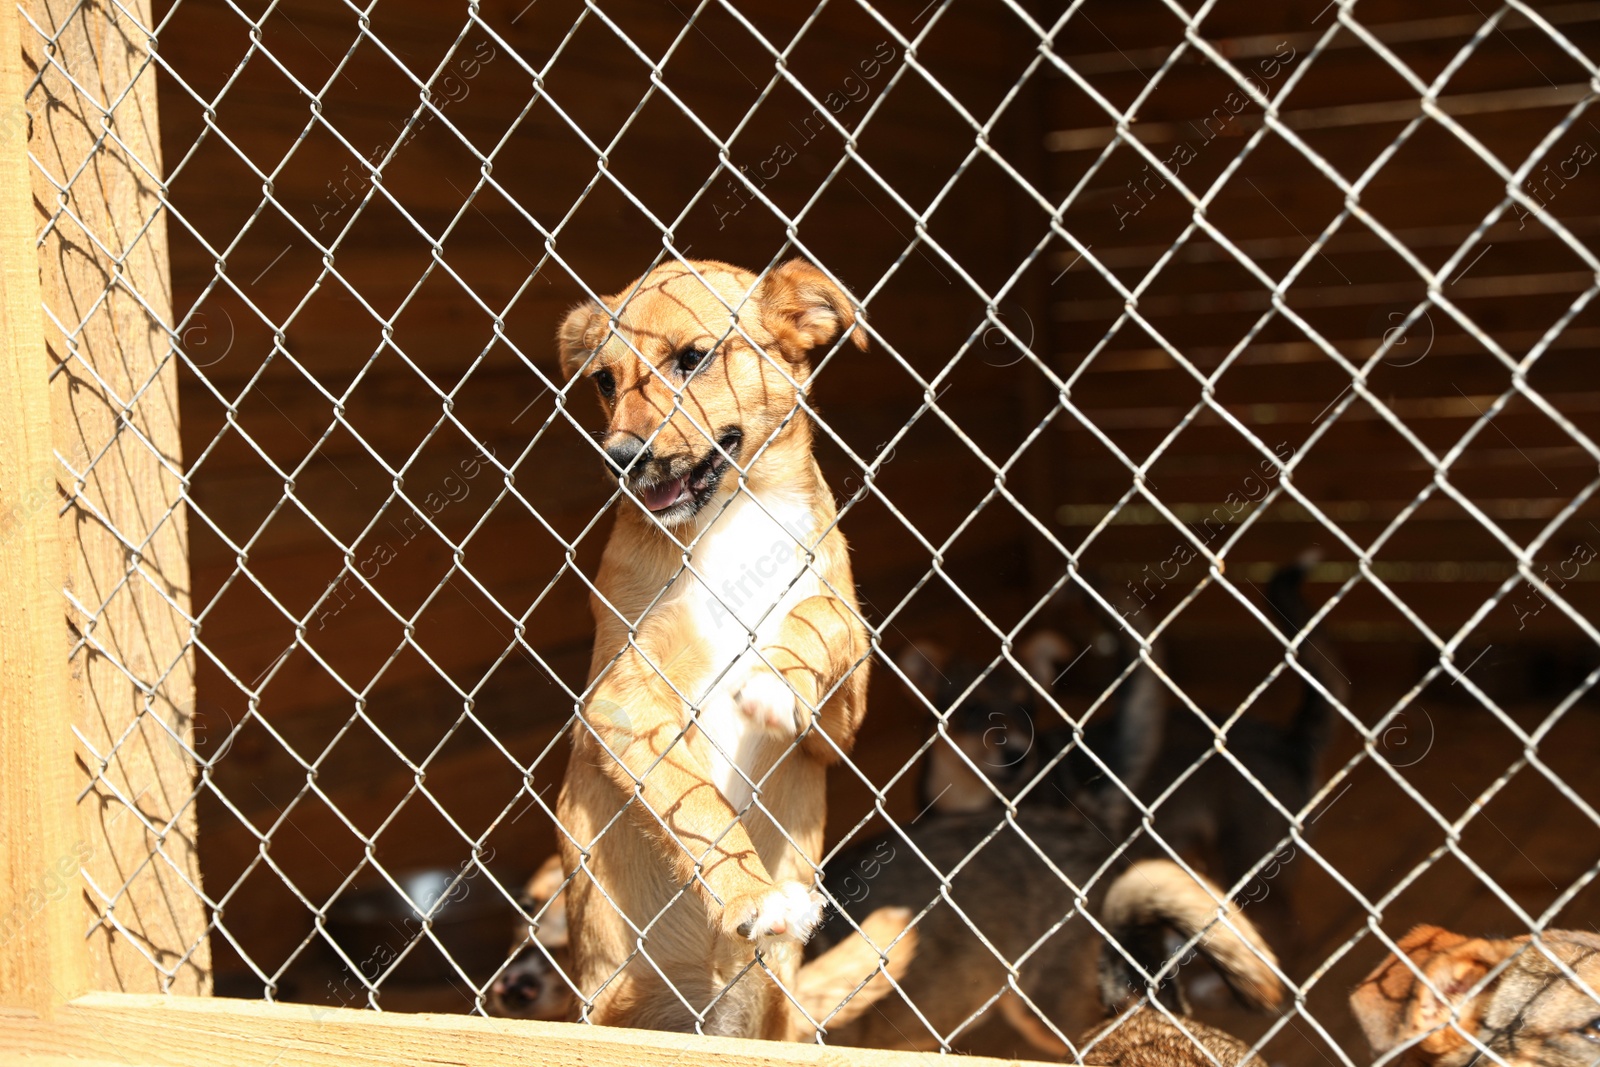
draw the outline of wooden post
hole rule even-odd
[[[75,895],[80,856],[74,808],[75,782],[68,665],[69,641],[60,610],[64,575],[48,374],[28,158],[28,116],[22,101],[31,76],[24,63],[17,11],[0,11],[0,806],[7,823],[0,835],[0,1005],[29,1009],[49,1018],[60,1004],[87,989],[87,957]]]
[[[77,726],[77,836],[87,877],[73,886],[72,926],[80,944],[89,930],[89,989],[139,992],[209,993],[210,963],[196,847],[192,726],[194,703],[186,518],[182,502],[176,359],[170,339],[171,297],[154,66],[149,60],[150,2],[30,0],[29,17],[54,39],[52,63],[41,35],[24,22],[21,46],[42,79],[29,100],[34,167],[9,189],[33,189],[33,205],[23,228],[39,243],[32,262],[49,319],[42,339],[49,353],[23,369],[38,389],[51,374],[55,449],[83,479],[65,487],[72,503],[60,525],[66,597],[60,580],[37,639],[58,652],[56,669],[70,668],[71,716],[49,720],[53,738]],[[16,63],[15,39],[6,60]]]

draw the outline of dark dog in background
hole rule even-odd
[[[1251,916],[1281,950],[1291,950],[1296,942],[1292,905],[1293,887],[1301,867],[1288,843],[1291,825],[1278,806],[1291,813],[1302,812],[1320,786],[1319,763],[1330,738],[1334,713],[1324,690],[1343,703],[1347,695],[1346,683],[1330,647],[1313,634],[1301,641],[1297,661],[1310,677],[1301,679],[1297,705],[1285,724],[1244,716],[1227,728],[1224,745],[1237,764],[1216,750],[1217,732],[1187,708],[1168,715],[1163,743],[1140,795],[1151,803],[1172,787],[1155,814],[1154,829],[1170,848],[1186,857],[1251,908]],[[1302,633],[1312,615],[1303,597],[1304,580],[1318,557],[1309,553],[1276,571],[1266,587],[1267,614],[1291,641]]]
[[[1014,796],[1038,770],[1034,695],[1020,675],[1006,662],[989,671],[977,663],[953,657],[941,646],[919,641],[905,647],[895,661],[914,688],[926,698],[934,712],[927,753],[917,781],[917,810],[956,814],[993,808],[999,798]]]
[[[992,810],[964,813],[929,812],[908,825],[855,845],[827,862],[822,886],[846,915],[857,919],[879,905],[909,909],[919,938],[918,954],[895,992],[850,1026],[830,1033],[830,1042],[857,1046],[930,1051],[940,1047],[941,1037],[957,1045],[981,1024],[999,1015],[1032,1046],[1065,1055],[1066,1046],[1058,1034],[1077,1034],[1100,1018],[1094,962],[1099,933],[1075,905],[1057,870],[1083,885],[1109,860],[1111,845],[1075,811],[1050,805],[1021,805],[1013,822]],[[850,920],[831,910],[811,942],[818,949],[850,934]],[[1015,992],[1006,992],[1012,977],[1004,961],[1024,959]]]
[[[830,1042],[871,1047],[933,1050],[944,1040],[955,1044],[997,1015],[1032,1047],[1063,1059],[1074,1055],[1066,1035],[1079,1035],[1104,1018],[1096,960],[1103,939],[1068,885],[1092,885],[1111,859],[1112,843],[1071,807],[1021,804],[1014,819],[998,818],[996,812],[934,813],[843,852],[828,864],[823,888],[833,894],[845,870],[855,890],[838,903],[850,917],[887,905],[913,913],[919,949],[895,991],[849,1026],[830,1032]],[[1218,924],[1220,891],[1200,886],[1168,859],[1137,863],[1105,894],[1130,941],[1132,955],[1153,974],[1167,965],[1160,938],[1146,934],[1151,930],[1171,931],[1180,948],[1194,938],[1197,953],[1225,973],[1252,1006],[1271,1007],[1282,995],[1269,950],[1235,908],[1228,909],[1234,925]],[[849,934],[849,921],[833,913],[815,936],[819,947]],[[1100,893],[1092,889],[1087,911],[1096,912]],[[1014,983],[1006,961],[1021,961]]]
[[[1141,656],[1139,632],[1095,626],[1067,635],[1055,630],[1039,631],[1018,644],[1014,658],[1021,671],[1006,659],[990,668],[928,642],[912,642],[895,661],[934,715],[929,746],[918,780],[918,810],[951,814],[987,810],[1027,792],[1048,803],[1073,807],[1115,837],[1135,811],[1128,796],[1144,780],[1157,749],[1165,710],[1165,688]],[[1061,678],[1075,667],[1085,682],[1068,691]]]
[[[1170,712],[1168,689],[1151,667],[1164,659],[1159,644],[1142,651],[1139,631],[1094,616],[1073,635],[1042,630],[1021,643],[1017,656],[1037,685],[1029,686],[1005,664],[984,676],[976,665],[913,646],[897,662],[943,717],[922,772],[919,808],[949,813],[989,810],[1019,796],[1071,808],[1111,838],[1121,839],[1138,820],[1130,790],[1145,806],[1160,800],[1152,823],[1165,845],[1253,905],[1252,916],[1281,944],[1292,944],[1293,853],[1284,847],[1290,824],[1277,808],[1300,812],[1318,789],[1318,764],[1331,732],[1332,708],[1323,690],[1343,701],[1345,682],[1329,650],[1309,637],[1300,643],[1299,662],[1306,672],[1297,706],[1285,725],[1243,717],[1228,727],[1223,742],[1232,760],[1217,751],[1217,729],[1186,708]],[[1304,579],[1317,558],[1308,554],[1275,572],[1265,592],[1267,613],[1290,640],[1299,636],[1311,616],[1303,596]],[[1161,845],[1148,839],[1134,846],[1137,855],[1165,855]],[[1063,713],[1085,717],[1080,733],[1065,725]]]

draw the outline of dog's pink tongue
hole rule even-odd
[[[652,512],[661,511],[679,502],[688,492],[687,484],[688,476],[684,475],[669,482],[638,490],[638,495],[642,503]]]

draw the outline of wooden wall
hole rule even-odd
[[[550,849],[547,803],[561,774],[569,688],[582,683],[590,632],[585,586],[562,562],[592,575],[608,526],[586,395],[558,411],[552,336],[559,314],[588,288],[613,292],[653,261],[667,223],[680,250],[760,268],[784,248],[785,225],[721,178],[690,208],[718,153],[674,97],[731,144],[734,163],[775,173],[762,191],[800,218],[795,238],[865,299],[879,343],[833,360],[814,389],[829,430],[819,452],[841,499],[861,488],[861,473],[838,442],[873,460],[924,404],[921,384],[966,352],[937,384],[946,420],[925,413],[897,443],[870,495],[844,517],[863,596],[889,648],[930,633],[992,655],[1000,645],[963,600],[1010,628],[1064,569],[1064,557],[1002,498],[975,450],[1006,467],[1006,484],[1107,588],[1167,612],[1205,575],[1197,562],[1159,584],[1147,578],[1187,542],[1145,501],[1081,544],[1133,481],[1129,468],[1069,410],[1029,443],[1055,391],[994,324],[963,275],[994,291],[1048,232],[1047,213],[980,152],[967,117],[986,123],[1032,59],[1038,40],[998,1],[885,4],[884,16],[907,33],[938,19],[916,56],[936,91],[860,8],[829,4],[786,58],[786,69],[855,128],[863,164],[841,163],[843,144],[785,82],[750,31],[713,7],[687,33],[673,4],[606,2],[607,22],[571,0],[483,4],[494,37],[453,9],[404,0],[375,8],[368,40],[345,9],[296,1],[272,9],[258,36],[229,4],[186,0],[162,32],[162,123],[169,172],[175,308],[189,309],[183,426],[193,494],[191,559],[202,632],[197,729],[214,762],[200,818],[207,893],[227,900],[214,941],[220,988],[260,992],[246,954],[282,995],[317,999],[314,975],[329,960],[314,914],[346,881],[371,881],[363,836],[386,869],[461,863],[480,836],[514,880]],[[1307,449],[1350,377],[1280,316],[1262,326],[1214,384],[1214,401],[1269,444],[1306,452],[1294,482],[1359,544],[1369,544],[1434,475],[1403,437],[1359,401]],[[1115,289],[1058,236],[998,303],[999,320],[1071,380],[1070,403],[1137,465],[1173,433],[1203,388],[1149,333],[1128,322],[1097,351],[1124,307]],[[1152,182],[1126,146],[1086,180],[1114,125],[1073,80],[1047,68],[1026,80],[988,132],[988,143],[1057,203],[1084,181],[1061,221],[1124,286],[1141,280],[1191,220],[1182,194]],[[1310,61],[1329,16],[1314,3],[1218,6],[1201,33],[1276,91],[1303,72],[1282,113],[1343,174],[1359,174],[1401,131],[1417,95],[1345,32]],[[1522,541],[1594,479],[1595,461],[1526,401],[1516,400],[1452,464],[1451,483]],[[1519,359],[1594,279],[1537,221],[1506,218],[1482,238],[1491,248],[1443,290]],[[1502,159],[1527,153],[1576,97],[1577,68],[1511,17],[1440,97]],[[1365,187],[1360,201],[1428,265],[1440,266],[1501,195],[1483,165],[1430,123]],[[1372,568],[1431,625],[1450,632],[1510,571],[1507,552],[1438,490],[1378,551]],[[1448,450],[1512,378],[1437,307],[1368,383],[1431,449]],[[1310,261],[1283,300],[1357,362],[1426,290],[1403,259],[1353,219]],[[1265,288],[1205,234],[1194,234],[1140,293],[1139,312],[1204,375],[1212,374],[1270,307]],[[1283,276],[1342,205],[1342,194],[1271,134],[1213,198],[1206,216],[1271,277]],[[1208,189],[1260,124],[1255,104],[1222,123],[1232,85],[1191,51],[1152,90],[1133,129],[1162,158],[1187,141],[1186,183]],[[1597,659],[1594,647],[1556,609],[1499,608],[1463,647],[1490,692],[1554,702]],[[1089,5],[1055,37],[1054,51],[1119,108],[1147,89],[1183,31],[1165,7],[1121,0]],[[1259,495],[1259,457],[1216,412],[1201,412],[1166,447],[1145,482],[1186,523]],[[1237,603],[1211,587],[1174,624],[1167,651],[1181,683],[1225,708],[1271,667],[1274,645]],[[1331,620],[1367,715],[1437,659],[1370,584],[1353,591]],[[1354,571],[1354,554],[1304,511],[1280,500],[1228,551],[1227,574],[1244,588],[1314,542],[1326,555],[1312,585],[1318,602]],[[1381,1],[1359,11],[1427,79],[1477,27],[1470,8]],[[1594,434],[1593,311],[1580,312],[1526,377],[1576,425]],[[884,782],[921,737],[916,713],[881,671],[859,758]],[[1600,178],[1585,165],[1549,207],[1582,240],[1595,232]],[[1587,505],[1538,554],[1555,568],[1600,537]],[[811,10],[768,5],[746,17],[782,49]],[[444,62],[435,118],[407,136],[421,78]],[[1593,45],[1592,4],[1550,8],[1563,31]],[[836,827],[869,809],[865,787],[835,782]],[[1600,134],[1581,120],[1550,149],[1553,163]],[[339,539],[388,605],[345,580]],[[1569,587],[1592,618],[1595,569]],[[386,160],[377,191],[354,154]]]
[[[1206,231],[1189,232],[1193,208],[1181,192],[1124,144],[1094,170],[1114,135],[1113,123],[1077,84],[1060,77],[1049,90],[1049,171],[1058,196],[1084,183],[1065,215],[1066,226],[1125,288],[1138,288],[1138,311],[1160,337],[1123,318],[1124,297],[1072,249],[1058,251],[1051,318],[1058,373],[1075,375],[1070,397],[1135,465],[1163,450],[1146,472],[1150,490],[1217,550],[1277,484],[1229,416],[1279,455],[1299,458],[1294,484],[1347,535],[1339,539],[1293,499],[1271,503],[1227,552],[1228,575],[1252,583],[1312,543],[1325,553],[1314,581],[1327,594],[1357,571],[1355,546],[1377,545],[1371,572],[1447,640],[1512,571],[1512,553],[1441,486],[1417,444],[1444,456],[1512,384],[1513,373],[1439,305],[1401,329],[1429,287],[1410,262],[1358,218],[1350,218],[1307,260],[1309,248],[1346,205],[1345,193],[1278,132],[1254,142],[1264,111],[1192,47],[1164,71],[1184,27],[1154,3],[1121,5],[1117,19],[1075,26],[1061,45],[1088,84],[1119,108],[1148,92],[1132,132],[1206,202],[1206,220],[1271,281],[1294,275],[1276,315],[1268,284]],[[1203,35],[1276,102],[1279,118],[1347,182],[1360,181],[1357,202],[1429,271],[1439,271],[1504,195],[1504,181],[1438,121],[1426,121],[1390,152],[1419,110],[1419,93],[1352,32],[1342,29],[1319,49],[1336,13],[1313,1],[1275,6],[1223,5],[1206,20]],[[1520,209],[1503,215],[1440,279],[1439,292],[1518,362],[1543,344],[1524,381],[1592,440],[1596,431],[1594,273],[1544,224]],[[1586,92],[1587,74],[1542,31],[1518,15],[1505,20],[1441,88],[1439,105],[1497,158],[1517,168]],[[1515,397],[1451,459],[1448,483],[1517,544],[1527,543],[1595,480],[1596,458],[1526,397]],[[1499,698],[1563,696],[1597,660],[1593,640],[1523,588],[1461,643],[1460,664],[1493,646],[1473,677]],[[1170,611],[1205,574],[1166,519],[1141,498],[1084,555],[1130,603]],[[1131,485],[1129,469],[1079,419],[1064,417],[1049,441],[1061,533],[1076,545]],[[1357,16],[1422,80],[1432,81],[1483,23],[1471,4],[1363,3]],[[1330,618],[1331,633],[1402,690],[1438,659],[1413,623],[1366,582]],[[1534,168],[1540,202],[1580,242],[1591,242],[1600,220],[1600,171],[1577,162],[1600,147],[1600,133],[1586,114],[1550,144]],[[1172,651],[1197,669],[1259,626],[1213,587],[1178,622]],[[1535,559],[1579,578],[1567,589],[1592,616],[1597,569],[1580,564],[1599,545],[1590,504],[1559,525]],[[1348,389],[1351,377],[1290,318],[1295,315],[1358,367],[1391,332],[1399,343],[1368,373],[1367,386],[1404,425],[1404,433]],[[1550,5],[1547,16],[1582,48],[1593,48],[1600,6]],[[1387,535],[1400,512],[1431,485],[1430,499]],[[1246,671],[1224,688],[1236,700],[1255,683]],[[1544,336],[1571,309],[1581,309],[1552,341]]]

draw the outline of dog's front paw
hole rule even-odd
[[[766,733],[789,737],[797,735],[800,729],[800,707],[794,693],[785,681],[765,666],[759,666],[751,671],[733,693],[733,700],[741,713]]]
[[[759,950],[784,942],[806,942],[822,919],[824,905],[823,898],[815,890],[800,883],[791,881],[779,884],[771,889],[728,901],[723,925],[735,936],[749,942]]]

